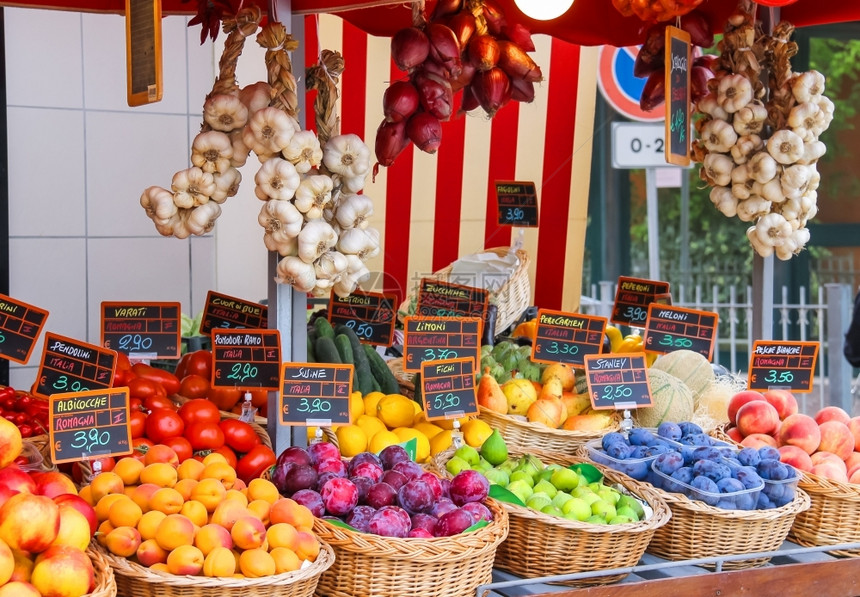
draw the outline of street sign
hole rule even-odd
[[[639,46],[622,47],[604,46],[599,49],[598,64],[598,86],[605,100],[620,114],[631,119],[643,122],[663,122],[665,115],[664,109],[656,109],[649,111],[643,111],[638,103],[647,78],[633,76],[633,67],[639,51]]]
[[[648,124],[632,122],[612,122],[612,164],[614,168],[625,169],[663,167],[667,166],[665,154],[665,127],[662,123],[656,124]]]

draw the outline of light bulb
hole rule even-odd
[[[551,20],[561,16],[572,6],[574,0],[515,0],[516,6],[527,16],[536,20]]]

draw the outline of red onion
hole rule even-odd
[[[392,58],[399,69],[403,71],[407,72],[424,62],[430,52],[430,43],[428,38],[423,31],[415,27],[402,29],[394,34],[391,41],[391,52]]]
[[[409,140],[406,134],[406,120],[395,122],[391,122],[383,120],[378,128],[375,143],[375,153],[379,164],[387,167],[392,165],[399,154],[408,146]]]
[[[511,79],[511,99],[515,101],[526,103],[531,103],[534,99],[535,96],[534,83],[522,80],[523,79]]]
[[[409,138],[420,150],[430,154],[435,153],[441,143],[442,129],[440,121],[432,115],[425,112],[418,112],[409,119],[406,125],[406,131]]]
[[[469,112],[481,106],[474,92],[472,84],[470,84],[463,88],[463,92],[461,100],[460,112]]]
[[[680,17],[681,28],[690,34],[692,44],[700,47],[709,48],[714,45],[714,36],[713,31],[704,14],[697,10],[693,11]]]
[[[482,5],[483,11],[483,15],[486,21],[489,32],[496,36],[500,36],[506,24],[504,13],[498,5],[492,0],[483,0]]]
[[[718,56],[711,54],[706,54],[696,57],[693,61],[693,66],[701,66],[713,71],[716,64],[718,60]]]
[[[502,32],[505,38],[516,44],[526,52],[531,52],[535,51],[535,47],[529,31],[525,26],[520,23],[514,23],[513,25],[509,24],[504,27]]]
[[[648,78],[643,89],[640,99],[640,108],[645,111],[651,111],[665,101],[665,77],[663,72],[659,71],[652,73]]]
[[[407,81],[395,81],[390,87],[385,90],[383,97],[383,111],[387,122],[398,122],[407,120],[418,108],[419,104],[419,95],[417,90],[413,84]]]
[[[495,67],[498,62],[500,54],[499,46],[494,37],[490,35],[476,35],[471,38],[468,45],[468,54],[470,62],[480,71],[485,71]]]
[[[449,79],[449,83],[451,84],[452,90],[455,93],[464,87],[470,84],[477,69],[475,67],[471,62],[466,61],[462,63],[462,69],[460,75],[453,79]]]
[[[438,0],[435,8],[432,14],[431,20],[436,21],[443,17],[456,13],[461,9],[461,0]]]
[[[460,47],[456,36],[450,28],[444,25],[437,23],[430,23],[427,28],[427,34],[430,44],[430,56],[447,70],[451,77],[456,77],[460,72],[461,68],[460,53]]]
[[[690,75],[690,84],[691,100],[694,102],[698,101],[709,93],[708,87],[708,83],[716,75],[707,67],[694,65],[691,70]]]
[[[654,72],[663,68],[665,57],[665,24],[656,24],[648,29],[645,42],[639,50],[634,66],[633,74],[637,77],[644,77]]]
[[[446,120],[450,117],[453,110],[453,90],[447,80],[434,74],[421,71],[414,76],[414,83],[417,90],[420,103],[424,110],[439,120]]]
[[[471,12],[465,11],[461,11],[452,17],[448,24],[454,33],[461,48],[465,48],[477,27],[475,16]]]
[[[500,50],[500,56],[498,64],[511,78],[519,78],[531,82],[537,82],[542,80],[542,74],[540,68],[528,54],[515,44],[509,41],[500,40],[498,43]]]
[[[448,79],[449,72],[441,65],[433,59],[428,57],[416,70],[416,72],[422,72],[431,73],[445,79]]]
[[[490,117],[494,116],[499,109],[510,100],[512,93],[509,76],[500,68],[496,67],[490,70],[476,73],[472,85],[473,91],[483,109],[487,112]]]

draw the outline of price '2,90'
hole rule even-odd
[[[792,371],[777,371],[771,369],[765,378],[765,382],[770,383],[777,383],[788,384],[792,382],[794,377]]]
[[[232,365],[230,374],[227,375],[227,379],[234,379],[243,382],[249,378],[253,378],[257,376],[258,372],[258,368],[249,363],[236,363]]]
[[[52,385],[52,388],[62,392],[64,391],[75,392],[81,392],[89,390],[78,381],[76,379],[69,384],[69,378],[64,375],[60,375]]]
[[[425,349],[424,354],[424,361],[442,360],[458,358],[458,355],[456,351],[449,349]]]
[[[366,323],[361,322],[357,322],[354,320],[349,320],[345,325],[350,328],[354,330],[359,337],[367,339],[371,338],[373,334],[373,327]]]
[[[688,338],[678,337],[674,337],[670,335],[664,335],[659,344],[663,346],[669,346],[683,348],[688,348],[692,347],[692,341]]]
[[[603,395],[600,397],[604,400],[608,400],[612,401],[632,397],[632,390],[630,387],[622,385],[616,385],[614,386],[603,386]]]
[[[442,394],[436,395],[433,399],[433,408],[437,410],[448,410],[456,407],[460,405],[460,397],[452,393],[448,393],[446,394]]]
[[[332,406],[330,401],[318,398],[311,399],[301,398],[298,407],[295,409],[299,412],[311,414],[318,413],[325,413],[331,411]]]
[[[118,349],[127,352],[136,352],[145,351],[151,348],[152,344],[152,339],[138,334],[127,334],[120,337]]]
[[[96,427],[88,430],[82,430],[75,432],[74,437],[70,445],[73,449],[79,449],[86,452],[92,452],[93,448],[97,448],[108,444],[110,440],[110,433],[107,431],[100,431]]]

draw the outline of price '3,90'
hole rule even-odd
[[[96,428],[91,428],[93,429],[76,431],[70,446],[75,449],[79,449],[86,452],[90,452],[95,448],[102,446],[107,445],[110,439],[110,433],[107,431],[100,431]]]
[[[332,406],[330,401],[318,398],[311,399],[301,398],[296,409],[299,412],[311,414],[318,413],[323,413],[331,411]]]

